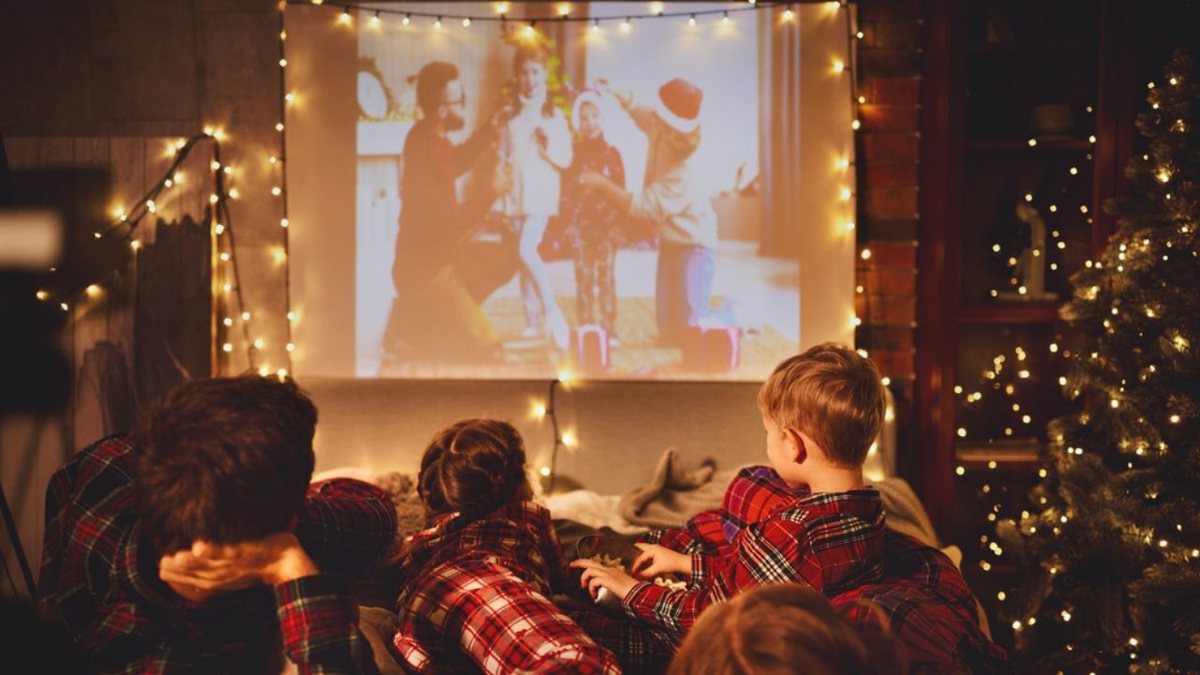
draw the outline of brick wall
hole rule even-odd
[[[897,403],[902,457],[911,457],[911,445],[916,299],[916,251],[917,243],[921,33],[920,0],[859,0],[858,21],[862,36],[858,43],[858,115],[862,125],[858,135],[858,247],[860,252],[856,273],[856,313],[862,320],[856,335],[857,345],[867,351],[890,381]]]

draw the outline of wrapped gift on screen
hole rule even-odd
[[[573,357],[578,368],[585,373],[598,373],[607,370],[610,364],[609,349],[609,339],[606,331],[602,326],[594,324],[584,324],[573,329],[572,336]]]
[[[701,322],[689,326],[685,335],[683,346],[684,368],[706,372],[727,372],[737,368],[740,361],[740,329],[735,326],[705,322]]]

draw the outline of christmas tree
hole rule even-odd
[[[1081,400],[1081,411],[1052,421],[1048,427],[1052,466],[1044,482],[1032,492],[1034,513],[1025,513],[1019,522],[1003,521],[998,529],[1005,553],[1027,568],[1005,604],[1019,651],[1037,672],[1200,672],[1200,262],[1196,230],[1200,225],[1200,146],[1197,135],[1200,80],[1191,54],[1176,51],[1166,68],[1164,80],[1149,85],[1149,110],[1138,116],[1137,127],[1148,143],[1127,169],[1134,195],[1110,206],[1118,227],[1103,255],[1072,277],[1073,297],[1062,312],[1083,345],[1070,356],[1066,393]]]

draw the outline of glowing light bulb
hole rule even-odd
[[[406,26],[410,25],[411,21],[411,15],[406,13],[402,20],[402,25]]]
[[[548,466],[544,466],[539,469],[539,474],[544,477],[550,476],[550,469]]]
[[[442,21],[441,17],[437,17],[434,22],[433,26],[435,30],[440,30],[442,27]]]
[[[689,27],[694,27],[696,24],[696,19],[694,14],[689,17],[688,22]]]
[[[622,33],[629,33],[632,28],[632,24],[630,18],[626,17],[620,25],[620,29]]]
[[[461,23],[464,28],[469,28],[471,24],[471,19],[469,18],[463,18]]]
[[[347,7],[339,17],[339,23],[345,25],[349,25],[352,21],[352,17]]]
[[[723,25],[727,25],[731,23],[731,19],[729,17],[727,12],[724,12],[723,15],[721,22]]]

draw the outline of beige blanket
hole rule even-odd
[[[676,448],[667,448],[661,457],[649,482],[622,494],[617,505],[617,511],[622,520],[631,525],[649,528],[681,528],[690,517],[702,511],[718,508],[728,484],[742,467],[717,472],[711,460],[690,468],[684,466]],[[931,546],[940,546],[933,526],[922,504],[905,480],[894,477],[872,484],[881,494],[889,527],[914,537]],[[950,555],[957,562],[961,561],[961,555]],[[571,517],[556,512],[555,517]]]

